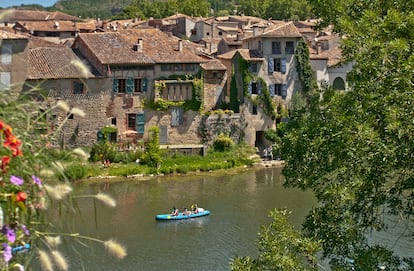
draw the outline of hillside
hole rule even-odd
[[[133,0],[59,0],[51,9],[56,10],[69,14],[83,18],[109,18],[117,14],[126,6],[133,2]]]

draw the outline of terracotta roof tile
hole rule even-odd
[[[93,74],[91,72],[87,72],[87,76],[83,75],[80,69],[73,65],[72,61],[81,61],[69,47],[63,46],[58,47],[40,47],[31,49],[29,53],[28,60],[28,79],[49,79],[72,78],[80,78],[93,77]]]
[[[8,9],[0,11],[1,12],[5,12],[7,15],[2,18],[0,17],[0,22],[5,22],[5,21],[9,22],[24,21],[39,21],[52,20],[79,21],[79,18],[74,16],[57,11],[53,12],[44,11],[30,10],[23,10],[15,9],[13,10]]]
[[[8,31],[2,30],[0,30],[0,39],[28,39],[28,37],[23,35],[12,33]]]
[[[289,22],[284,24],[271,26],[267,29],[259,36],[266,37],[293,37],[297,38],[301,37],[301,35],[296,27],[293,23],[294,22]]]
[[[202,64],[201,67],[205,70],[226,70],[226,68],[219,60],[212,58],[214,59],[211,59],[207,62]]]
[[[179,39],[174,36],[170,36],[158,29],[151,28],[149,29],[130,29],[117,32],[103,33],[93,33],[81,34],[77,37],[84,41],[89,48],[98,58],[102,64],[130,64],[134,63],[141,64],[166,63],[200,63],[204,61],[197,53],[199,47],[185,40],[182,41],[182,51],[178,50]],[[133,49],[140,39],[142,39],[142,48],[141,52]]]
[[[16,22],[15,28],[21,27],[25,29],[27,31],[33,31],[54,32],[76,32],[78,29],[76,24],[70,21],[18,21],[20,22]]]
[[[318,54],[315,50],[311,49],[310,48],[310,52],[309,56],[311,60],[316,60],[320,59],[321,60],[326,59],[328,67],[336,66],[336,65],[340,64],[343,59],[342,58],[342,50],[338,47],[329,50],[325,50]]]

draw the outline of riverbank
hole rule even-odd
[[[263,168],[269,168],[273,167],[280,168],[284,165],[284,160],[269,160],[261,158],[259,155],[256,154],[249,157],[253,162],[249,165],[245,165],[222,169],[214,169],[206,171],[204,170],[195,170],[184,173],[173,172],[169,174],[159,173],[160,174],[146,173],[148,174],[143,173],[124,175],[123,176],[117,175],[109,175],[109,168],[105,168],[101,165],[101,174],[96,176],[92,176],[86,179],[89,181],[115,180],[120,179],[120,177],[136,180],[149,180],[160,177],[188,176],[191,175],[199,176],[204,175],[220,175],[224,173],[234,174],[246,171],[247,170]],[[111,167],[121,168],[127,165],[117,164],[112,164]]]

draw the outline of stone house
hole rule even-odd
[[[138,29],[104,33],[79,34],[71,47],[83,58],[87,59],[100,78],[99,91],[103,97],[99,106],[103,111],[99,113],[106,116],[106,124],[117,128],[117,139],[140,140],[145,140],[148,136],[149,127],[156,126],[160,128],[160,139],[162,144],[197,144],[201,142],[201,136],[199,132],[199,126],[201,119],[199,112],[191,110],[184,110],[182,104],[195,98],[195,82],[200,81],[201,64],[210,61],[197,54],[198,47],[193,44],[162,32],[158,29]],[[170,103],[169,107],[155,109],[148,106],[153,103]]]
[[[272,97],[278,97],[283,100],[290,100],[293,93],[301,88],[295,66],[295,58],[294,54],[297,43],[302,40],[302,36],[292,22],[284,22],[270,26],[259,31],[259,27],[253,27],[253,36],[243,39],[243,48],[249,50],[249,55],[253,54],[258,57],[259,61],[249,61],[249,69],[252,74],[263,79]],[[252,81],[248,87],[248,94],[260,94],[260,87],[256,82]],[[243,85],[238,88],[243,90]]]
[[[7,31],[0,30],[0,47],[1,51],[0,66],[0,82],[2,90],[10,90],[13,95],[18,96],[22,90],[26,79],[29,65],[28,66],[27,59],[28,55],[31,48],[42,46],[50,46],[54,47],[59,45],[38,38],[24,35],[11,33]]]

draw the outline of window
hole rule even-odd
[[[256,62],[252,62],[251,64],[250,62],[250,71],[254,73],[258,72],[257,71],[257,66],[258,66]]]
[[[183,69],[183,65],[181,64],[174,64],[173,66],[173,70],[176,71],[182,71]]]
[[[83,82],[79,81],[75,81],[74,83],[73,81],[73,94],[83,94],[84,92],[84,86]]]
[[[116,93],[125,93],[126,89],[126,79],[114,79],[113,82],[113,92]]]
[[[220,30],[218,34],[220,36],[222,36],[223,34]]]
[[[127,117],[127,126],[128,130],[134,130],[135,132],[136,126],[136,114],[128,114]]]
[[[285,53],[288,54],[293,54],[294,52],[294,42],[292,41],[288,41],[286,42]]]
[[[10,64],[12,61],[12,44],[3,44],[1,47],[1,63],[8,64]]]
[[[258,94],[258,84],[256,82],[252,82],[252,92],[250,93],[254,94]]]
[[[253,115],[257,115],[257,105],[253,105],[252,108],[252,113]]]
[[[145,130],[145,117],[144,112],[143,112],[136,114],[136,130],[138,133],[139,134],[144,134]]]
[[[111,119],[111,123],[112,125],[116,125],[117,123],[117,119],[115,117]]]
[[[275,95],[278,96],[282,96],[282,84],[275,84]]]
[[[193,64],[185,64],[185,70],[188,71],[194,71],[195,69],[195,65]]]
[[[274,71],[280,72],[281,70],[281,59],[279,58],[275,58],[274,61]]]
[[[0,72],[0,90],[2,90],[10,88],[11,82],[11,73],[9,72]]]
[[[135,79],[134,82],[135,80],[134,88],[134,92],[137,93],[141,92],[141,79]]]
[[[207,31],[206,36],[209,36],[211,34],[208,32]]]
[[[273,41],[275,42],[272,42],[272,54],[281,54],[282,50],[281,52],[281,42],[277,41]]]
[[[161,64],[161,71],[169,71],[170,69],[170,68],[169,64]]]
[[[183,124],[183,108],[181,107],[173,107],[171,113],[171,126],[178,126]]]
[[[274,65],[273,67],[273,71],[285,73],[286,71],[286,58],[276,58],[272,60]],[[270,63],[269,64],[270,66]]]
[[[345,84],[344,80],[340,77],[336,77],[333,82],[333,85],[334,89],[339,90],[345,90]]]

